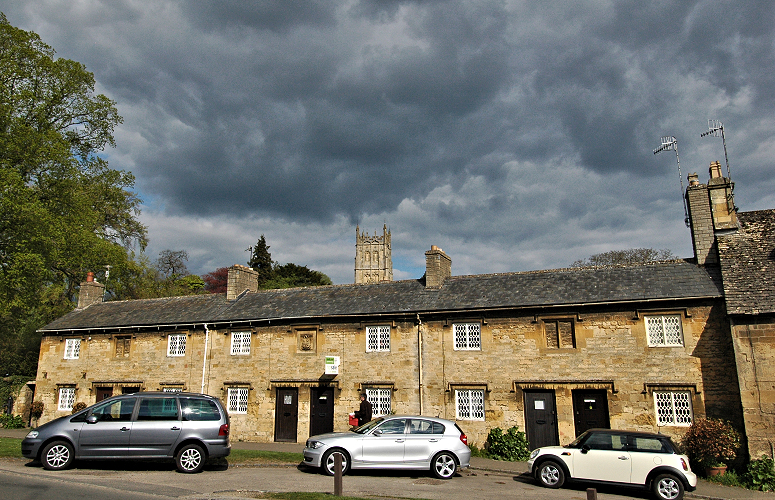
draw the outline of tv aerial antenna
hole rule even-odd
[[[728,178],[731,182],[731,176],[730,167],[728,159],[727,149],[725,140],[724,127],[722,122],[718,120],[710,119],[708,121],[708,130],[702,133],[699,137],[703,137],[710,136],[717,137],[721,136],[722,139]]]
[[[685,222],[686,226],[689,227],[689,220],[687,207],[684,193],[683,180],[680,167],[680,161],[678,152],[677,139],[673,136],[663,136],[661,139],[661,146],[652,151],[655,155],[663,151],[667,151],[674,150],[675,152],[678,169],[679,180],[681,191],[681,196],[684,208]]]

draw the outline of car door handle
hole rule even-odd
[[[127,427],[122,427],[120,430],[123,432],[128,431],[131,429]]]
[[[629,457],[625,456],[619,456],[618,459],[621,460],[629,460]]]
[[[400,443],[406,441],[403,439],[396,439],[395,442]]]
[[[174,426],[170,429],[173,431],[177,431],[181,430],[181,428],[176,426]]]
[[[437,442],[440,440],[438,439],[429,439],[429,442]]]

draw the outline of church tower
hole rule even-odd
[[[384,224],[383,227],[383,236],[377,236],[376,230],[373,236],[360,232],[358,225],[356,228],[355,284],[375,283],[387,281],[392,281],[393,275],[391,249],[391,233]]]

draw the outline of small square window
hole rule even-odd
[[[478,389],[457,389],[455,392],[456,419],[461,420],[485,421],[484,400],[484,390]]]
[[[367,399],[372,405],[372,416],[376,418],[379,416],[390,415],[392,410],[391,401],[391,389],[387,388],[366,388]]]
[[[74,405],[75,397],[75,387],[60,387],[59,392],[58,411],[71,411]]]
[[[247,413],[247,406],[249,389],[245,387],[228,388],[228,412],[236,414],[243,414]]]
[[[231,355],[246,355],[250,354],[251,342],[251,332],[249,331],[231,332]]]
[[[81,343],[81,339],[70,338],[65,340],[65,346],[64,359],[77,359],[79,358]]]
[[[461,323],[459,324],[453,324],[454,338],[454,350],[481,350],[481,325],[478,323]]]
[[[648,345],[651,347],[675,347],[684,345],[681,321],[681,315],[662,315],[660,316],[645,316],[645,321],[646,331],[648,339]]]
[[[167,356],[174,357],[185,356],[186,348],[186,344],[187,334],[172,334],[168,336],[168,351]]]
[[[546,344],[548,348],[558,349],[563,348],[575,348],[575,338],[574,325],[572,320],[544,320],[544,325],[546,336]]]
[[[115,338],[115,356],[120,358],[121,357],[129,357],[130,353],[131,337],[129,336],[120,336]]]
[[[390,340],[391,330],[390,326],[384,325],[386,326],[375,326],[366,328],[367,338],[367,344],[366,348],[367,352],[378,351],[390,351]]]
[[[655,391],[654,394],[655,407],[658,426],[691,426],[693,415],[691,397],[690,391]]]

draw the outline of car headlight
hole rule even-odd
[[[32,430],[27,434],[26,438],[34,439],[38,437],[39,433],[37,430]]]
[[[529,458],[531,460],[535,458],[539,454],[540,450],[541,449],[536,449],[532,451]]]
[[[311,449],[316,449],[321,447],[324,446],[324,443],[319,441],[308,441],[307,443],[307,447]]]

